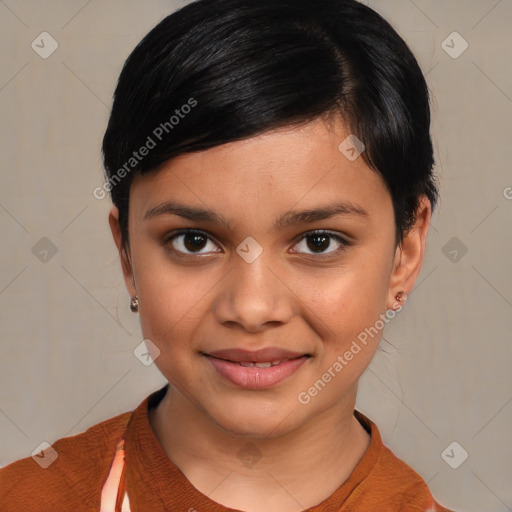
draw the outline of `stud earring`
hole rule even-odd
[[[395,297],[396,300],[401,303],[408,299],[407,298],[407,293],[404,291],[399,291]]]
[[[137,313],[139,308],[139,304],[137,296],[136,296],[132,298],[131,299],[130,305],[130,309],[133,313]]]

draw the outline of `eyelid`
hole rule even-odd
[[[309,236],[309,237],[317,235],[326,235],[337,241],[340,245],[339,248],[332,251],[321,253],[301,253],[295,250],[294,253],[299,254],[304,254],[308,257],[312,258],[316,260],[321,259],[327,259],[332,258],[337,256],[347,248],[353,244],[348,238],[337,232],[329,230],[323,229],[316,229],[307,231],[300,235],[294,245],[296,245],[303,240]]]
[[[172,232],[165,236],[163,242],[163,246],[168,246],[172,240],[182,235],[196,234],[201,236],[213,242],[217,245],[219,245],[215,238],[207,232],[205,231],[193,228],[183,228]],[[181,252],[171,248],[170,251],[174,254],[185,257],[189,257],[194,258],[207,256],[212,253],[201,254],[203,253],[187,253]]]

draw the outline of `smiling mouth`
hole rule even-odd
[[[225,380],[238,387],[253,390],[261,390],[273,387],[295,374],[312,356],[309,354],[286,354],[282,353],[280,358],[276,358],[276,354],[270,357],[264,355],[263,351],[253,353],[245,352],[236,352],[229,356],[232,358],[220,357],[219,353],[215,355],[204,353],[202,354],[210,363],[219,375]]]

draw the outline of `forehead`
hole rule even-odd
[[[135,177],[131,189],[130,209],[136,210],[138,217],[163,202],[175,199],[197,206],[216,208],[222,212],[245,214],[250,212],[260,218],[272,210],[290,209],[297,205],[302,209],[324,203],[342,200],[355,204],[364,204],[364,209],[370,212],[392,207],[390,197],[382,177],[366,165],[363,158],[349,159],[346,152],[339,149],[351,134],[340,119],[329,125],[319,119],[300,126],[282,128],[241,141],[237,141],[199,152],[182,155],[162,165],[160,169]]]

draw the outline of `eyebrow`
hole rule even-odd
[[[270,231],[280,230],[294,225],[311,223],[338,215],[352,215],[369,218],[368,212],[363,208],[350,202],[338,202],[331,204],[325,205],[310,209],[297,211],[291,210],[282,215],[274,224]],[[168,201],[147,210],[144,216],[144,220],[150,219],[162,215],[175,215],[193,221],[206,222],[210,222],[225,226],[226,228],[231,229],[229,220],[220,213],[213,210],[207,209],[200,207],[181,204],[175,201]]]

